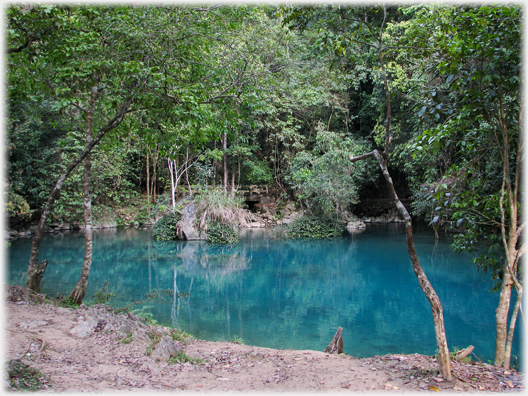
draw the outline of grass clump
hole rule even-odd
[[[178,353],[170,357],[167,362],[170,364],[180,363],[184,363],[188,362],[192,364],[199,364],[203,362],[203,359],[199,358],[194,358],[190,357],[180,350]]]
[[[123,344],[127,344],[131,343],[133,339],[133,335],[131,333],[127,333],[125,337],[119,341]]]
[[[156,222],[153,228],[152,235],[153,239],[159,241],[163,241],[174,240],[178,239],[177,232],[177,224],[181,218],[181,214],[169,213]]]
[[[245,225],[247,217],[252,214],[243,208],[244,202],[242,198],[230,193],[225,192],[221,189],[216,188],[202,192],[195,198],[199,216],[199,228],[204,229],[209,221],[214,221],[234,226]]]
[[[156,344],[160,341],[164,334],[163,332],[155,331],[149,331],[148,335],[151,341],[148,347],[146,352],[147,356],[150,356],[153,351]]]
[[[196,199],[196,204],[198,213],[197,228],[202,231],[206,231],[208,235],[208,241],[215,243],[233,243],[238,241],[238,228],[247,226],[247,221],[255,221],[255,216],[248,210],[244,208],[244,199],[235,194],[225,192],[220,188],[203,191]]]
[[[94,304],[107,304],[110,298],[116,295],[115,294],[115,293],[109,291],[109,280],[107,280],[103,285],[100,290],[95,293],[94,298]]]
[[[190,334],[186,332],[179,329],[171,329],[170,331],[170,335],[173,341],[176,341],[185,343],[189,342],[195,338]]]
[[[6,363],[8,376],[8,382],[11,389],[32,391],[49,388],[48,378],[39,371],[33,368],[17,359],[13,359]]]
[[[292,238],[303,238],[320,239],[337,237],[342,235],[344,231],[344,227],[342,222],[326,217],[308,216],[304,216],[295,220],[287,226],[286,236]]]

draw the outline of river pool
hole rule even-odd
[[[358,357],[397,353],[435,354],[436,346],[431,310],[412,270],[405,243],[405,227],[401,224],[369,224],[364,232],[329,240],[288,240],[271,238],[269,232],[261,229],[245,230],[239,243],[231,246],[216,245],[203,242],[153,242],[150,230],[122,229],[99,230],[94,233],[93,262],[86,302],[93,302],[95,293],[108,281],[108,291],[114,294],[108,302],[118,307],[158,295],[158,299],[130,307],[138,313],[149,315],[161,324],[177,327],[205,340],[239,340],[248,345],[279,348],[324,350],[338,327],[343,327],[344,353]],[[442,303],[449,347],[463,348],[474,344],[476,355],[485,362],[494,360],[495,312],[499,293],[491,293],[492,282],[489,276],[478,272],[468,254],[454,254],[446,237],[435,242],[434,233],[423,225],[416,225],[415,244],[423,267]],[[84,239],[82,233],[53,233],[43,237],[39,260],[47,259],[49,263],[40,290],[52,297],[70,292],[79,277],[83,259]],[[7,251],[7,283],[25,285],[31,240],[22,238],[13,241]],[[520,320],[514,345],[513,355],[520,355]]]

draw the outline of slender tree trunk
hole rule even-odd
[[[224,172],[223,177],[223,182],[224,190],[225,194],[227,192],[228,178],[227,157],[227,132],[225,132],[223,138],[223,148],[224,150],[223,167]]]
[[[505,362],[505,352],[507,336],[507,328],[508,314],[510,305],[511,295],[512,280],[510,272],[508,269],[507,259],[506,262],[503,274],[503,278],[500,292],[499,301],[496,311],[496,332],[495,355],[495,360],[494,362],[496,366],[503,366]]]
[[[513,339],[518,313],[520,309],[522,303],[523,289],[519,282],[517,281],[515,282],[517,293],[517,298],[512,315],[510,322],[509,330],[507,338],[506,347],[505,345],[504,363],[503,367],[506,369],[510,369],[511,353]]]
[[[149,150],[147,147],[146,162],[146,184],[147,198],[149,204],[150,202],[150,173],[149,154]]]
[[[379,163],[390,192],[391,197],[397,208],[404,218],[406,227],[406,238],[409,256],[411,260],[412,266],[421,288],[428,300],[431,306],[439,356],[438,361],[442,377],[448,381],[452,381],[449,352],[445,330],[442,305],[434,289],[428,279],[420,263],[414,246],[413,235],[412,220],[410,215],[405,207],[399,199],[395,190],[391,177],[384,160],[378,150],[374,150],[374,155]]]
[[[91,190],[91,153],[84,158],[84,178],[83,182],[84,196],[85,250],[84,259],[80,277],[76,285],[70,294],[68,298],[72,303],[79,305],[81,304],[86,294],[88,284],[88,280],[91,267],[92,259],[93,236],[92,221]],[[93,115],[97,93],[97,89],[92,89],[92,97],[90,105],[86,115],[87,122],[86,129],[86,148],[92,140],[93,124]]]
[[[175,165],[173,161],[169,158],[167,158],[169,173],[171,185],[171,195],[173,210],[175,207],[175,187],[176,189],[175,182],[175,170],[174,172]]]
[[[189,179],[189,173],[188,171],[191,165],[191,162],[189,158],[189,147],[187,147],[186,154],[186,160],[184,164],[186,176],[186,179],[189,190],[189,196],[192,197],[192,188]]]
[[[511,145],[517,144],[516,153],[516,170],[520,172],[520,163],[522,156],[522,142],[510,141],[503,104],[502,96],[500,96],[500,127],[502,135],[503,147],[502,157],[503,165],[503,176],[500,201],[501,223],[501,236],[506,256],[503,271],[503,276],[498,306],[496,310],[496,332],[495,365],[510,368],[511,351],[516,321],[521,302],[523,289],[517,278],[519,261],[525,251],[524,244],[519,250],[517,246],[524,224],[518,225],[518,209],[519,173],[512,182],[510,165]],[[518,296],[508,330],[508,316],[511,303],[512,285],[516,287]],[[507,212],[504,205],[508,205],[508,223],[506,219]],[[519,116],[519,121],[522,121],[522,110]],[[496,133],[497,143],[500,137]]]
[[[159,154],[157,149],[156,148],[155,153],[155,154],[152,159],[153,165],[152,175],[151,184],[151,193],[153,198],[156,198],[157,194],[157,176],[156,169],[157,171],[158,154]]]
[[[40,292],[40,282],[44,273],[45,268],[38,264],[40,244],[46,222],[55,202],[59,195],[67,178],[76,167],[83,160],[108,132],[120,125],[127,113],[133,101],[133,98],[127,98],[118,110],[113,118],[106,123],[99,131],[94,138],[76,158],[69,163],[60,176],[51,192],[43,209],[39,223],[33,237],[28,269],[27,282],[26,286],[36,292]]]

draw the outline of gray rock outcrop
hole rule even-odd
[[[86,309],[78,309],[82,314],[82,320],[68,332],[72,335],[80,338],[84,338],[101,331],[106,331],[114,333],[117,338],[121,340],[127,337],[132,337],[132,339],[138,339],[147,342],[151,341],[148,335],[150,330],[149,326],[144,324],[134,315],[130,313],[126,314],[123,313],[116,315],[113,311],[111,307],[103,305],[96,305]]]
[[[181,230],[185,239],[189,241],[202,240],[207,240],[207,234],[196,229],[194,225],[196,221],[197,215],[197,207],[193,202],[184,207],[181,220]]]
[[[171,337],[167,336],[163,336],[159,342],[155,345],[149,357],[155,361],[166,361],[178,353],[181,349],[175,341],[173,341]]]

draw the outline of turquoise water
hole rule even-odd
[[[280,348],[324,350],[339,326],[343,327],[344,352],[359,358],[390,353],[417,353],[434,355],[436,345],[430,305],[420,289],[410,263],[405,242],[405,228],[400,224],[368,225],[366,232],[329,240],[283,240],[270,238],[264,230],[247,230],[238,244],[231,246],[214,245],[203,242],[153,242],[149,230],[101,230],[94,233],[93,263],[86,302],[93,301],[94,294],[108,280],[109,291],[116,294],[109,302],[120,308],[131,302],[145,300],[147,293],[171,289],[162,295],[163,301],[151,301],[131,307],[151,314],[159,323],[180,328],[203,340],[232,340],[239,337],[247,345]],[[435,243],[434,235],[428,228],[416,226],[415,242],[421,263],[442,302],[449,346],[463,348],[474,344],[476,354],[485,362],[494,358],[495,314],[499,294],[490,292],[492,281],[471,265],[471,256],[454,254],[445,238]],[[48,259],[49,265],[42,282],[41,291],[53,297],[60,293],[67,296],[78,279],[83,258],[84,240],[82,233],[60,234],[44,237],[39,260]],[[9,247],[7,282],[25,286],[31,239],[17,239]],[[513,354],[520,355],[519,336],[522,330],[518,326]]]

